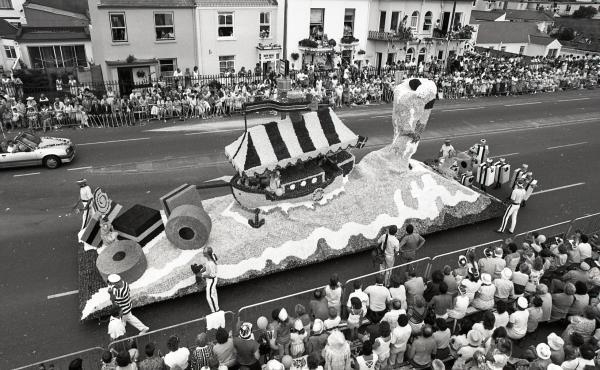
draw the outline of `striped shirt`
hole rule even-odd
[[[217,276],[217,267],[216,263],[211,260],[208,260],[205,265],[205,272],[201,275],[205,278],[216,278]]]
[[[122,281],[122,286],[119,288],[113,287],[112,291],[115,298],[115,301],[118,305],[122,311],[122,316],[130,313],[132,309],[129,286],[126,281]]]

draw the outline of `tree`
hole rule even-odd
[[[595,8],[591,6],[581,6],[580,8],[575,11],[574,11],[572,16],[575,18],[586,18],[590,19],[595,16],[598,12],[599,11]]]
[[[561,27],[556,34],[556,38],[559,40],[564,41],[569,41],[573,40],[575,36],[575,32],[573,28],[565,27]]]

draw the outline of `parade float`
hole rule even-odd
[[[396,86],[394,90],[391,143],[382,149],[367,153],[357,164],[352,149],[364,145],[365,139],[352,132],[329,108],[309,112],[291,111],[284,117],[246,130],[242,136],[224,149],[236,173],[229,183],[231,194],[203,200],[202,189],[194,185],[183,184],[161,198],[161,211],[137,205],[107,219],[121,239],[104,248],[102,237],[89,238],[98,234],[96,222],[91,222],[81,234],[81,241],[87,246],[79,250],[81,320],[103,315],[111,304],[103,277],[112,269],[132,277],[129,282],[134,307],[140,306],[200,291],[190,268],[190,264],[203,264],[203,247],[210,246],[219,257],[219,285],[227,285],[369,249],[385,226],[411,223],[420,234],[427,234],[500,216],[505,211],[501,202],[476,188],[466,186],[413,159],[436,97],[436,85],[427,79],[410,79]]]

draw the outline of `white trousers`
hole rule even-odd
[[[212,313],[219,311],[219,308],[217,292],[217,278],[206,278],[206,299],[210,308]]]
[[[144,330],[149,329],[146,325],[142,323],[139,319],[130,312],[129,313],[122,316],[122,319],[127,323],[128,323],[133,326],[140,331]]]
[[[507,209],[502,219],[502,223],[500,229],[498,229],[502,232],[504,231],[508,223],[509,218],[511,221],[511,225],[509,229],[510,232],[513,233],[516,226],[518,212],[520,207],[520,204],[514,205],[516,204],[511,204]]]

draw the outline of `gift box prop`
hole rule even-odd
[[[468,187],[472,185],[473,185],[475,178],[470,171],[460,175],[459,179],[461,184]]]
[[[144,246],[164,230],[164,225],[159,211],[142,205],[136,204],[116,218],[112,223],[114,228],[118,233],[120,238],[131,240],[142,246]]]
[[[489,159],[477,168],[477,182],[482,188],[488,187],[494,184],[496,173],[496,168],[493,163],[491,159]]]
[[[177,207],[173,210],[168,219],[166,226],[166,236],[169,241],[178,248],[184,250],[199,249],[203,247],[208,240],[212,227],[212,222],[210,217],[201,206],[185,204]]]
[[[98,256],[96,262],[96,266],[103,279],[107,280],[108,275],[113,274],[119,274],[123,280],[131,283],[139,279],[145,271],[147,266],[147,261],[141,246],[133,240],[119,240],[112,245],[108,246]]]
[[[486,139],[481,139],[480,142],[471,147],[470,152],[476,164],[482,164],[487,161],[489,154],[489,147],[487,144]]]
[[[107,209],[103,209],[104,213],[96,212],[92,217],[88,223],[86,224],[85,228],[80,231],[78,235],[79,237],[79,241],[94,248],[100,248],[102,245],[100,222],[100,219],[105,216],[107,217],[109,222],[113,222],[117,217],[122,208],[122,205],[112,202],[111,202]]]
[[[199,207],[203,209],[202,202],[202,198],[198,190],[195,185],[183,184],[160,198],[161,205],[166,216],[169,217],[175,208],[182,205],[191,205]]]
[[[520,179],[524,179],[526,174],[528,171],[528,166],[527,164],[523,164],[521,168],[519,168],[515,169],[510,180],[510,185],[511,189],[515,189],[518,180]]]
[[[509,165],[503,157],[500,160],[494,163],[495,171],[495,176],[494,183],[496,184],[496,188],[500,188],[504,184],[508,183],[510,179],[510,168],[511,170],[510,163]]]
[[[531,176],[527,176],[526,179],[525,187],[526,193],[524,199],[526,201],[528,200],[533,193],[535,189],[536,188],[537,188],[538,181],[532,178],[532,174],[531,172]]]
[[[473,160],[471,156],[464,152],[459,152],[461,153],[458,153],[455,159],[457,161],[458,167],[458,171],[459,175],[462,175],[469,172],[470,172],[472,176],[473,166]]]

